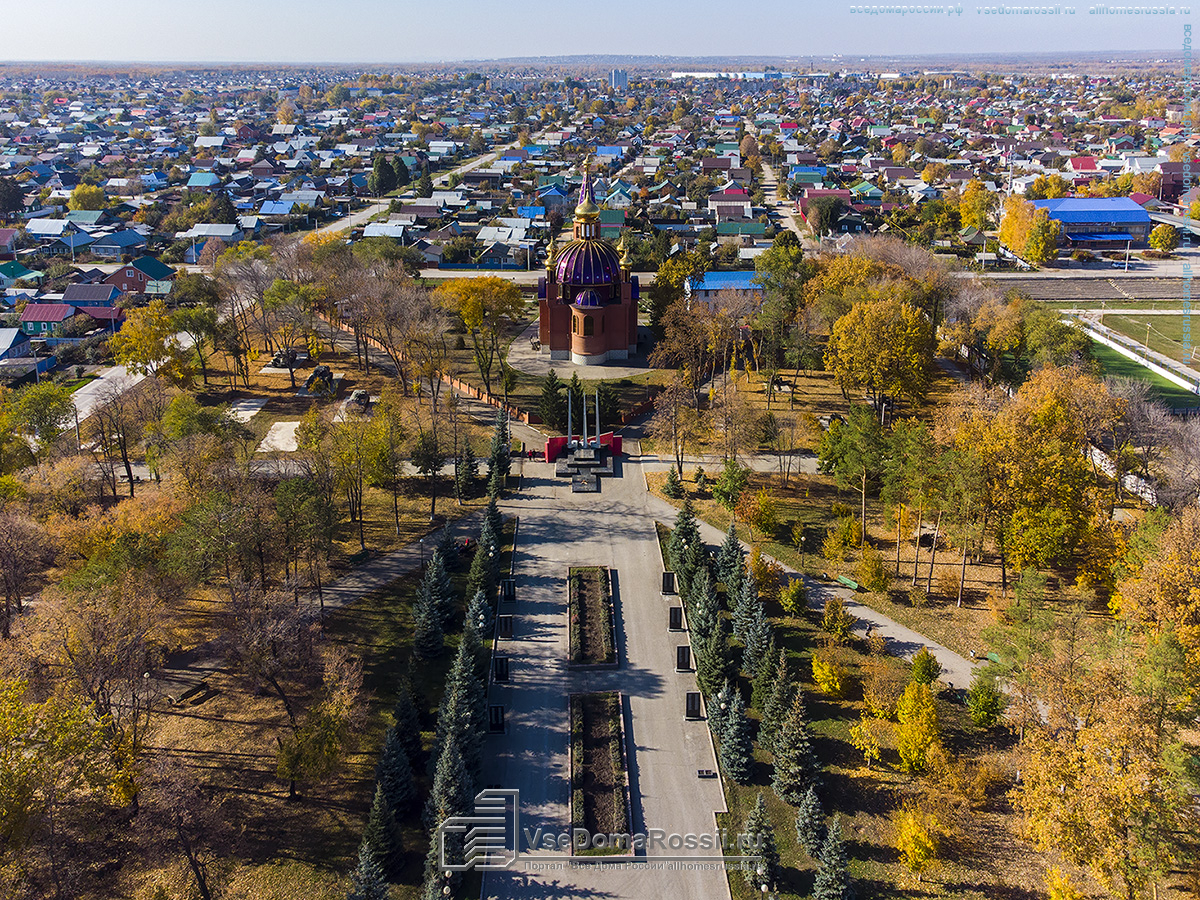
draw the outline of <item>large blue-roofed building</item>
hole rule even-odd
[[[1149,213],[1128,197],[1109,198],[1063,198],[1033,201],[1035,207],[1047,210],[1049,217],[1061,223],[1063,243],[1071,248],[1101,249],[1133,243],[1140,244],[1146,241],[1152,226]]]
[[[702,302],[710,307],[726,305],[724,298],[751,297],[755,306],[763,301],[763,288],[755,271],[727,271],[719,272],[709,271],[698,278],[688,279],[685,283],[685,293],[689,303]]]

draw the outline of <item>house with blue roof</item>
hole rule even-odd
[[[758,273],[754,271],[726,271],[718,272],[710,271],[697,278],[690,278],[685,281],[684,288],[689,307],[694,303],[703,303],[712,309],[728,306],[731,300],[749,298],[754,308],[760,306],[764,298],[763,286],[758,279]]]
[[[145,251],[147,244],[145,236],[131,229],[125,229],[99,238],[90,245],[89,251],[98,256],[110,258],[119,258],[138,255]]]
[[[1065,243],[1071,248],[1106,249],[1124,246],[1129,243],[1141,244],[1146,242],[1152,226],[1148,211],[1128,197],[1106,198],[1062,198],[1032,201],[1036,208],[1046,210],[1050,218],[1060,222]]]
[[[219,176],[211,172],[195,172],[188,179],[186,186],[189,190],[211,190],[221,185],[221,180]]]

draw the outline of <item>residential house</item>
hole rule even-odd
[[[39,282],[43,276],[41,272],[34,271],[29,269],[16,260],[0,264],[0,289],[7,289],[18,281]]]
[[[194,172],[189,178],[186,184],[187,189],[193,191],[204,191],[209,192],[217,188],[221,185],[221,177],[215,173],[210,171],[204,172]]]
[[[67,286],[63,291],[62,302],[77,307],[108,306],[115,305],[117,298],[121,295],[121,290],[112,284],[76,283]]]
[[[685,295],[689,309],[693,303],[703,303],[711,309],[719,308],[734,299],[750,298],[750,308],[756,309],[761,305],[764,294],[762,285],[758,280],[758,274],[753,271],[743,271],[721,272],[710,271],[697,278],[690,278],[685,281]]]
[[[127,229],[102,236],[94,241],[89,249],[94,255],[109,258],[122,258],[135,255],[145,251],[147,244],[145,236],[131,229]]]
[[[15,260],[16,256],[16,245],[17,237],[19,233],[17,229],[9,228],[0,228],[0,260]]]
[[[25,334],[42,338],[62,336],[65,323],[72,319],[79,311],[68,303],[28,303],[20,315],[20,328]]]
[[[142,294],[148,296],[164,296],[170,293],[177,273],[172,267],[151,256],[141,256],[104,278],[104,284],[125,294]],[[70,302],[65,292],[64,299]]]
[[[46,252],[51,255],[64,256],[70,256],[87,251],[90,246],[96,239],[89,233],[78,231],[65,231],[62,235],[46,246]]]
[[[40,217],[30,220],[26,225],[26,230],[28,234],[38,240],[45,242],[51,242],[61,237],[66,233],[79,233],[81,229],[76,224],[65,219],[52,219]]]

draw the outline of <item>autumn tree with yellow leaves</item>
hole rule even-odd
[[[446,308],[459,315],[471,338],[473,354],[486,391],[491,394],[493,374],[497,361],[501,359],[501,333],[505,322],[516,318],[524,307],[519,287],[507,280],[494,276],[450,279],[438,287],[434,295]]]
[[[1039,266],[1051,261],[1057,256],[1058,242],[1061,235],[1061,224],[1050,217],[1045,209],[1038,208],[1030,201],[1014,196],[1005,201],[1000,227],[1000,241],[1016,254],[1030,264]]]

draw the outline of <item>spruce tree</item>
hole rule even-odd
[[[697,655],[696,674],[698,686],[707,695],[714,693],[728,680],[732,679],[736,673],[732,649],[729,643],[728,629],[723,619],[718,619],[709,637],[702,645]]]
[[[489,497],[494,499],[498,497],[502,494],[506,481],[506,473],[498,465],[492,465],[490,469],[486,490]]]
[[[441,610],[435,605],[435,601],[424,581],[419,587],[413,607],[414,627],[413,647],[415,655],[422,660],[430,660],[441,654],[444,641]]]
[[[851,900],[853,893],[848,868],[848,859],[839,821],[836,817],[829,828],[828,833],[820,852],[820,867],[816,876],[813,892],[813,900]]]
[[[467,609],[464,622],[463,640],[477,659],[482,658],[490,647],[493,631],[494,617],[491,603],[481,589],[474,594]]]
[[[600,425],[602,430],[606,429],[612,430],[615,425],[619,423],[619,417],[620,411],[618,394],[612,382],[602,380],[597,386],[599,408],[600,412]]]
[[[421,749],[421,730],[420,715],[413,700],[411,690],[407,683],[402,683],[397,690],[397,696],[392,710],[395,732],[410,762],[414,762]]]
[[[695,545],[701,544],[701,537],[695,516],[695,512],[690,497],[687,497],[677,515],[668,543],[668,563],[678,571],[685,560],[685,549]]]
[[[771,652],[773,645],[773,632],[762,604],[756,602],[747,633],[743,637],[744,648],[743,653],[743,669],[750,678],[755,678],[759,668]]]
[[[481,590],[490,598],[495,588],[495,574],[497,549],[494,544],[490,543],[485,544],[482,538],[477,544],[468,574],[466,589],[467,596],[472,596]]]
[[[365,840],[360,845],[357,864],[350,876],[350,887],[347,894],[347,900],[387,900],[388,894],[387,876],[379,862],[374,857]]]
[[[751,700],[751,707],[760,711],[760,719],[765,704],[774,690],[780,655],[775,645],[773,635],[768,646],[768,651],[764,658],[752,683]]]
[[[399,818],[407,813],[416,800],[417,792],[412,765],[406,748],[395,727],[389,727],[386,732],[382,751],[376,770],[376,782],[394,814]]]
[[[387,798],[381,785],[377,784],[367,823],[362,836],[362,843],[368,847],[371,855],[389,879],[396,873],[401,847],[401,839],[395,813]]]
[[[378,197],[388,193],[396,188],[396,177],[394,168],[383,154],[377,154],[374,159],[371,173],[368,177],[368,188],[374,195]]]
[[[691,601],[688,606],[688,629],[703,644],[711,634],[719,614],[719,602],[716,590],[705,567],[695,579],[691,593]]]
[[[394,156],[392,163],[393,169],[397,186],[404,186],[408,184],[411,179],[410,172],[407,165],[401,156]]]
[[[724,585],[731,604],[738,595],[739,582],[744,563],[741,545],[736,532],[736,521],[732,518],[725,539],[718,551],[716,562],[717,577]]]
[[[778,797],[796,807],[803,801],[805,792],[819,782],[819,765],[812,747],[802,692],[797,691],[787,716],[775,735],[773,750],[775,759],[772,785]]]
[[[701,538],[690,497],[686,497],[676,519],[675,525],[668,543],[668,561],[676,573],[680,593],[685,601],[690,599],[694,580],[702,569],[707,566],[707,549]]]
[[[455,600],[452,585],[445,562],[440,551],[435,548],[425,574],[424,583],[432,604],[439,616],[443,631],[453,622],[455,610]]]
[[[449,527],[448,521],[440,531],[436,549],[442,555],[447,571],[453,571],[457,569],[458,549]]]
[[[489,531],[493,539],[498,549],[503,527],[503,518],[500,512],[496,498],[492,497],[485,508],[484,515]],[[481,533],[481,543],[483,539]]]
[[[440,705],[433,749],[435,757],[441,754],[446,746],[452,743],[457,745],[469,772],[473,775],[478,772],[482,747],[482,737],[486,730],[486,690],[475,665],[475,657],[464,643],[460,643],[455,659],[447,676],[445,689]]]
[[[571,407],[572,417],[571,429],[573,436],[582,437],[582,429],[584,398],[584,389],[577,373],[573,373],[567,388],[568,393],[572,399],[568,405]]]
[[[433,192],[433,182],[427,169],[422,174],[418,180],[416,188],[416,193],[418,197],[425,198],[431,197]]]
[[[422,819],[428,828],[435,828],[448,817],[469,813],[473,800],[473,781],[467,769],[458,745],[452,741],[446,745],[439,759],[432,788]]]
[[[498,469],[503,476],[507,476],[511,468],[511,437],[508,425],[507,413],[503,410],[498,410],[494,427],[492,444],[489,459],[489,466],[493,471]]]
[[[777,885],[782,873],[778,848],[767,810],[764,796],[760,791],[753,811],[747,818],[743,828],[744,834],[757,836],[758,845],[754,853],[756,860],[742,869],[747,882],[755,892],[761,892],[763,883],[770,889]]]
[[[460,501],[472,499],[476,496],[479,476],[478,461],[469,442],[465,442],[456,462],[455,471],[455,484],[457,496]]]
[[[792,704],[794,694],[798,689],[792,682],[788,668],[785,650],[780,650],[775,678],[770,691],[761,708],[761,716],[759,732],[759,743],[765,749],[774,752],[774,740],[785,719]]]
[[[542,382],[538,410],[543,422],[548,428],[558,431],[564,430],[565,420],[565,405],[563,395],[563,383],[558,377],[554,369],[550,369]]]
[[[720,746],[720,753],[722,768],[725,775],[738,784],[747,784],[753,772],[753,748],[750,724],[740,692],[734,689],[724,725]]]
[[[762,604],[759,599],[752,580],[747,578],[741,582],[739,591],[735,594],[727,594],[731,602],[736,604],[733,608],[733,634],[744,646],[746,639],[746,635],[755,611],[755,607],[761,608]]]
[[[706,706],[707,720],[719,752],[729,717],[730,704],[734,691],[732,684],[728,680],[716,693],[706,697]]]
[[[813,860],[819,860],[826,835],[823,810],[820,803],[815,786],[810,786],[806,792],[797,812],[795,826],[798,842]]]
[[[672,465],[668,470],[663,488],[663,492],[665,496],[671,499],[678,499],[684,495],[684,490],[677,469]]]
[[[461,876],[457,873],[445,873],[441,868],[441,850],[438,832],[434,829],[430,836],[430,848],[426,855],[424,879],[420,896],[422,900],[446,900],[446,896],[454,896],[454,890],[461,882]],[[453,830],[444,836],[446,861],[460,863],[465,860],[463,834]],[[450,894],[442,893],[446,888],[450,888]]]

